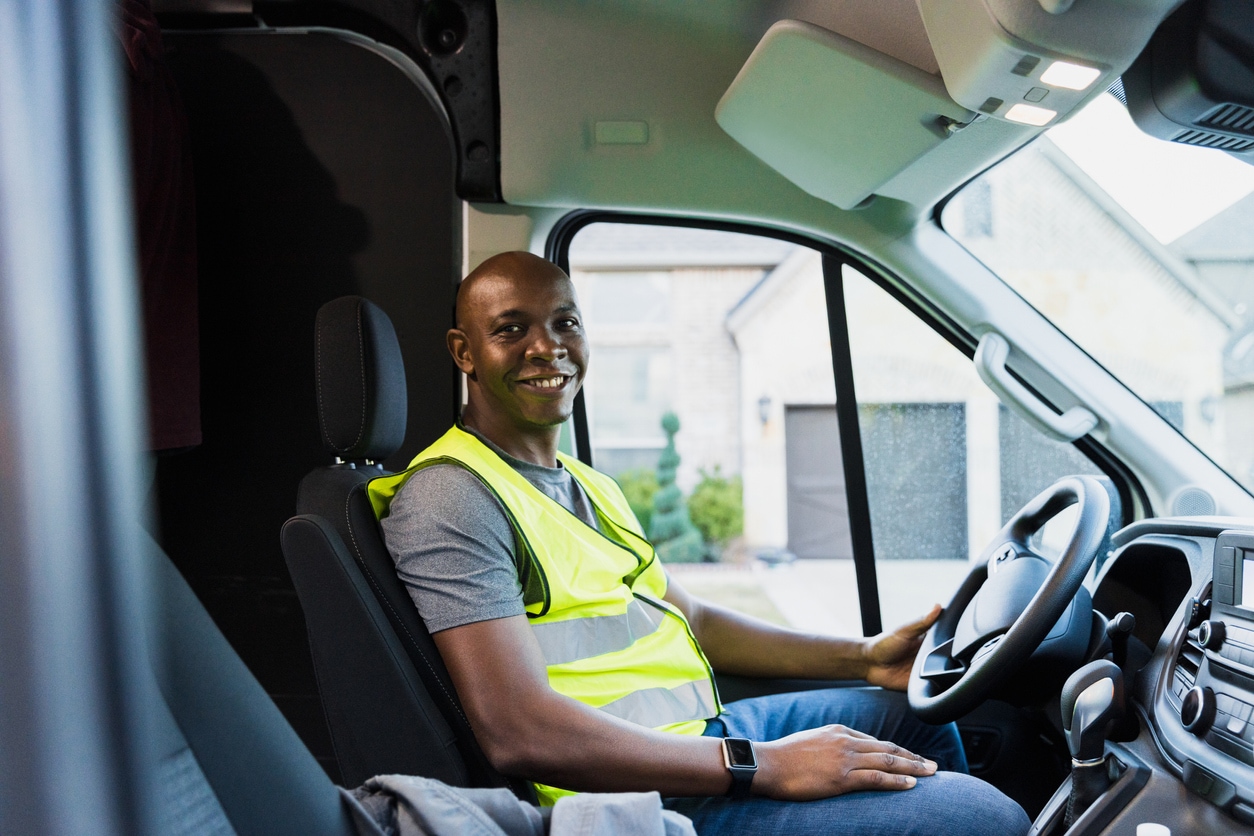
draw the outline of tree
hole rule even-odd
[[[692,523],[681,492],[675,481],[681,459],[675,448],[674,438],[680,428],[679,416],[669,411],[662,418],[662,427],[668,436],[667,445],[661,455],[657,469],[657,479],[659,487],[653,498],[653,510],[648,534],[663,562],[701,562],[704,557],[704,546],[701,533]]]

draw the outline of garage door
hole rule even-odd
[[[789,550],[801,558],[852,559],[848,509],[835,406],[786,406],[785,413],[787,488],[787,514]]]

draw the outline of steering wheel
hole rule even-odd
[[[1110,510],[1110,498],[1101,483],[1089,476],[1064,477],[1034,498],[1011,518],[977,560],[937,622],[928,631],[914,663],[907,690],[909,705],[923,721],[937,724],[953,721],[969,712],[1005,683],[1030,658],[1046,667],[1064,668],[1082,662],[1092,631],[1092,601],[1082,582],[1106,534]],[[1080,506],[1074,529],[1055,564],[1033,551],[1028,540],[1050,519],[1070,505]]]

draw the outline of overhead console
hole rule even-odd
[[[1041,127],[1053,124],[1102,91],[1134,61],[1164,17],[1178,4],[1178,0],[1145,0],[1135,3],[1087,0],[917,0],[949,96],[966,108],[997,119]]]

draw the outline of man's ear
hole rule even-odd
[[[469,341],[464,332],[455,328],[448,331],[446,337],[446,343],[455,363],[461,372],[473,378],[474,374],[474,365],[470,355]]]

